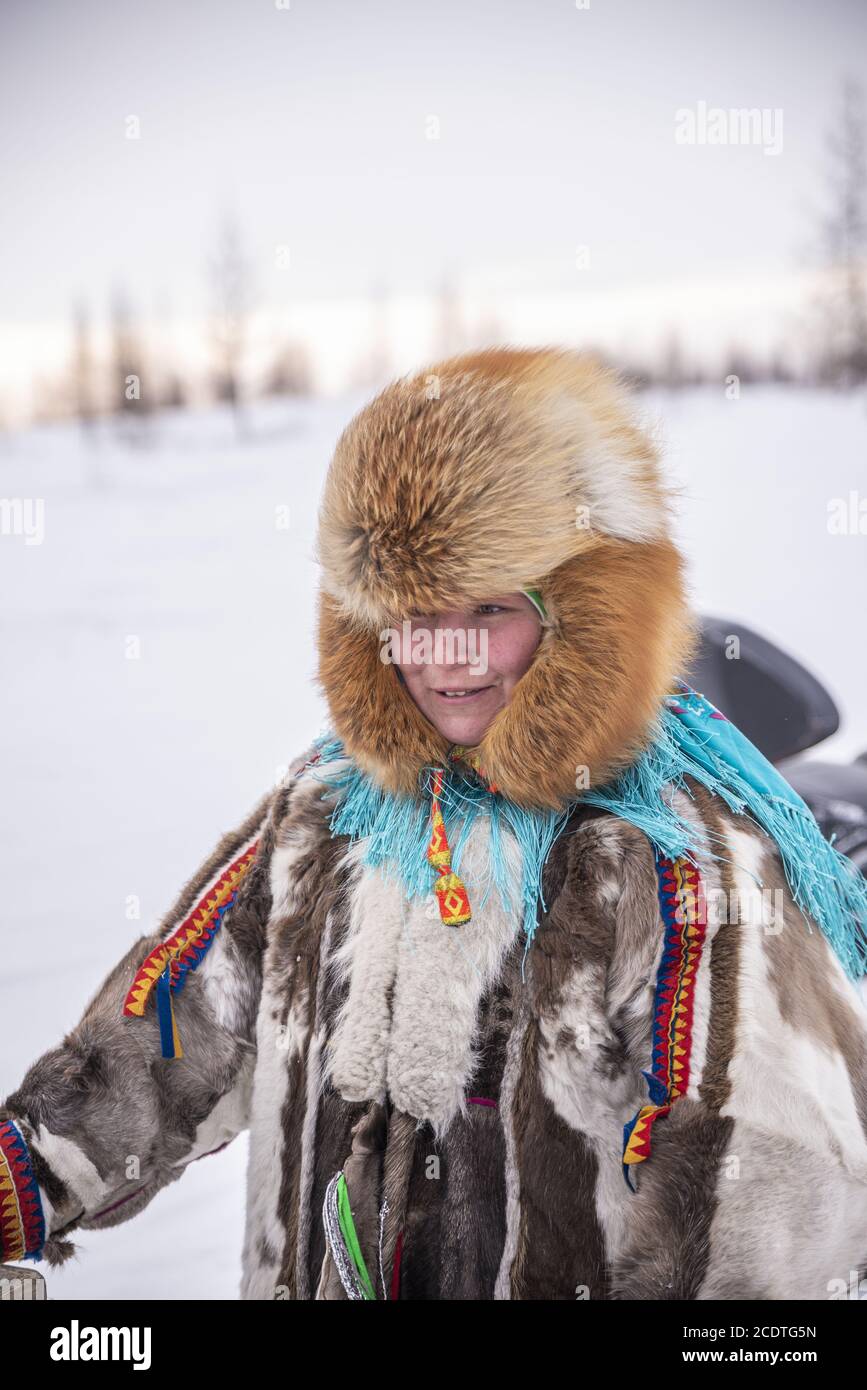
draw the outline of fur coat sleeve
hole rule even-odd
[[[0,1221],[0,1261],[32,1257],[44,1239],[44,1259],[59,1265],[75,1251],[65,1236],[77,1228],[97,1229],[125,1222],[142,1210],[163,1186],[180,1178],[189,1163],[221,1148],[248,1127],[266,926],[271,904],[269,871],[275,829],[291,792],[292,774],[303,764],[306,754],[293,765],[283,785],[267,793],[233,831],[226,833],[180,892],[175,903],[155,932],[139,937],[101,982],[76,1025],[59,1044],[37,1059],[0,1108],[0,1135],[23,1221]],[[166,957],[160,953],[167,943],[189,968],[172,1001],[182,1060],[163,1055],[156,1002],[156,978]],[[37,1184],[44,1226],[28,1187]]]
[[[583,906],[566,915],[566,898],[537,941],[542,956],[576,950],[575,925],[588,942],[579,952],[587,964],[578,973],[542,972],[537,1001],[543,1088],[557,1113],[591,1138],[596,1153],[595,1204],[602,1230],[608,1297],[633,1299],[821,1299],[854,1297],[867,1259],[867,1007],[821,932],[796,907],[774,842],[745,817],[736,816],[695,782],[689,798],[678,792],[678,810],[716,836],[720,860],[704,856],[699,861],[703,925],[688,956],[670,945],[680,934],[652,848],[640,830],[607,815],[585,822],[572,848],[572,877]],[[600,1142],[603,1130],[611,1139],[645,1109],[651,1116],[646,1143],[632,1141],[640,1160],[629,1166],[632,1192]]]

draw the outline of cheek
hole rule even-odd
[[[489,632],[488,655],[489,665],[500,675],[517,680],[523,675],[532,663],[533,656],[540,642],[541,634],[537,624],[533,622],[528,624],[522,624],[497,633]]]
[[[396,671],[396,678],[405,688],[411,699],[417,704],[422,703],[428,698],[425,677],[425,665],[419,664],[395,663]]]

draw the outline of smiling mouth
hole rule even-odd
[[[456,704],[471,701],[477,698],[486,691],[492,689],[493,685],[486,685],[475,689],[455,691],[443,690],[435,690],[433,693],[447,702]]]

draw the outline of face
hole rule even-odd
[[[422,615],[409,615],[402,631],[411,639],[401,643],[396,663],[413,700],[427,718],[449,742],[473,747],[478,743],[495,715],[507,704],[518,681],[529,668],[542,635],[541,619],[532,603],[522,592],[489,597],[467,608]]]

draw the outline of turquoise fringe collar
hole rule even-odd
[[[474,774],[449,763],[445,770],[439,795],[454,871],[460,875],[463,850],[478,815],[490,818],[490,849],[485,880],[467,885],[472,906],[477,899],[482,907],[495,887],[506,911],[521,911],[526,940],[525,957],[536,928],[539,902],[545,908],[541,883],[543,867],[553,842],[568,820],[571,807],[560,812],[527,810],[484,787]],[[329,826],[333,835],[347,835],[352,839],[370,839],[363,861],[402,881],[408,898],[431,896],[435,874],[426,856],[431,833],[430,798],[434,766],[425,769],[421,782],[425,799],[388,793],[347,757],[341,740],[328,733],[315,741],[320,756],[311,773],[325,784],[324,796],[336,800]],[[517,884],[510,873],[503,839],[504,828],[516,838],[521,848],[522,878]]]
[[[447,764],[440,799],[455,872],[461,873],[461,853],[478,815],[489,816],[491,839],[489,871],[483,883],[467,883],[472,906],[481,889],[480,906],[495,886],[506,909],[521,909],[526,942],[524,957],[535,935],[539,904],[545,909],[541,875],[549,852],[577,802],[599,806],[638,826],[664,857],[696,860],[700,852],[721,859],[705,836],[699,840],[670,804],[672,787],[691,795],[684,777],[693,777],[737,814],[753,818],[778,844],[789,885],[797,905],[819,925],[852,980],[867,973],[867,883],[852,863],[823,836],[809,808],[758,749],[702,695],[678,681],[678,694],[668,697],[660,711],[650,747],[623,773],[604,787],[579,793],[564,811],[528,810],[485,788],[472,772]],[[430,896],[434,874],[426,857],[430,833],[430,795],[433,766],[424,769],[419,781],[424,798],[389,794],[347,757],[342,741],[328,732],[315,741],[319,758],[312,771],[325,785],[323,795],[335,801],[330,823],[331,834],[369,840],[363,861],[401,879],[409,898]],[[521,883],[511,882],[503,840],[504,826],[517,839],[522,851]]]

